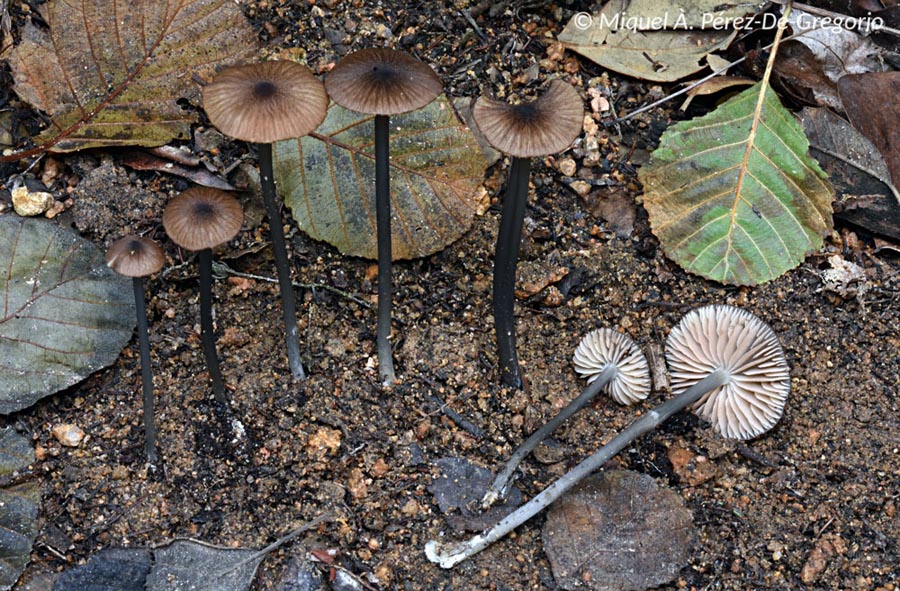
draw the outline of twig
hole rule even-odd
[[[480,428],[463,417],[444,402],[438,393],[440,388],[434,381],[425,376],[419,376],[422,381],[432,388],[432,393],[429,394],[430,401],[437,406],[441,413],[462,429],[478,439],[482,439],[486,437],[486,433]]]
[[[277,283],[277,279],[269,277],[240,272],[235,270],[225,263],[218,261],[213,261],[213,273],[218,277],[223,277],[230,275],[272,283]],[[349,293],[325,284],[317,283],[305,283],[291,282],[294,287],[309,289],[323,289],[329,291],[361,305],[367,308],[372,308],[371,304]]]
[[[328,513],[318,517],[298,528],[290,532],[262,549],[216,573],[215,576],[222,576],[234,571],[247,564],[262,558],[282,545],[292,540],[301,534],[316,527],[323,522],[332,520],[334,516]]]

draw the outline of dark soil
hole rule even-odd
[[[517,302],[519,354],[527,384],[524,392],[500,388],[490,312],[491,260],[500,210],[491,208],[463,239],[429,258],[395,264],[394,346],[399,383],[388,391],[379,385],[375,363],[375,288],[371,262],[347,257],[300,234],[289,220],[296,281],[311,286],[300,291],[300,328],[309,381],[292,385],[283,350],[277,286],[259,279],[223,275],[214,287],[220,359],[233,402],[230,413],[246,430],[242,438],[215,414],[200,346],[195,263],[167,241],[171,266],[147,284],[162,466],[151,473],[144,464],[137,343],[133,341],[115,365],[5,420],[31,435],[37,448],[43,524],[21,589],[47,589],[44,575],[75,566],[106,546],[147,546],[182,535],[224,545],[259,548],[326,511],[335,519],[273,554],[261,567],[255,589],[275,589],[287,558],[311,550],[336,550],[335,564],[361,577],[371,588],[412,590],[557,589],[539,537],[543,516],[452,571],[428,563],[422,549],[429,539],[469,536],[450,527],[427,490],[439,458],[455,455],[493,469],[532,431],[582,389],[569,358],[585,332],[603,326],[616,328],[657,354],[680,316],[696,306],[723,302],[750,310],[772,326],[789,357],[793,387],[784,418],[772,431],[748,443],[725,442],[693,415],[683,413],[621,454],[615,464],[645,473],[680,492],[700,531],[690,562],[666,589],[818,589],[891,590],[900,585],[900,514],[900,363],[900,260],[887,249],[875,253],[867,236],[839,228],[804,264],[771,283],[751,288],[725,287],[685,273],[662,255],[639,207],[632,231],[619,236],[591,212],[591,200],[613,189],[631,199],[639,194],[635,172],[674,113],[660,108],[615,130],[598,125],[601,163],[586,168],[577,149],[578,175],[594,180],[599,192],[584,200],[568,187],[553,158],[536,163],[521,262],[538,271],[565,267],[569,273],[548,292]],[[308,64],[320,74],[350,49],[386,44],[411,51],[436,67],[450,96],[530,94],[552,74],[564,77],[583,91],[607,83],[620,110],[630,110],[660,94],[661,88],[604,73],[588,61],[555,54],[548,44],[572,14],[589,6],[512,3],[496,12],[486,4],[338,2],[292,3],[275,0],[245,6],[269,54],[282,47],[303,47]],[[127,171],[103,154],[61,157],[63,179],[78,174],[70,215],[83,233],[104,246],[128,228],[164,240],[160,217],[164,201],[189,185],[160,173]],[[527,460],[517,484],[529,498],[669,394],[660,390],[634,409],[602,399],[573,417],[556,436],[563,452],[552,464]],[[217,257],[239,273],[275,277],[260,200],[252,196],[247,226]],[[821,274],[833,253],[867,269],[863,288],[842,294],[824,289]],[[62,447],[49,431],[62,422],[80,426],[88,437],[76,448]],[[243,144],[225,142],[218,154],[224,168],[246,153]],[[506,167],[493,168],[486,185],[493,196],[501,193]],[[57,179],[50,189],[62,195],[66,183]],[[451,420],[448,408],[472,424]]]

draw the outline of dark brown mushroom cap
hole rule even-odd
[[[306,66],[292,61],[268,61],[226,68],[217,73],[213,81],[202,89],[202,105],[212,123],[223,133],[233,138],[256,143],[268,143],[307,135],[322,123],[327,111],[328,97],[323,85]]]
[[[228,193],[217,189],[202,187],[195,187],[185,191],[171,200],[165,207],[162,218],[163,224],[167,234],[179,246],[192,251],[197,251],[218,246],[234,238],[240,230],[243,220],[243,211],[238,201]]]
[[[617,372],[604,389],[619,404],[628,405],[644,399],[648,396],[651,388],[650,372],[645,356],[630,337],[605,327],[586,334],[574,352],[573,361],[576,371],[590,383],[596,379],[609,364],[615,364]]]
[[[559,79],[552,81],[545,93],[532,102],[515,105],[497,101],[482,96],[476,101],[473,111],[473,118],[482,135],[494,148],[512,156],[526,158],[556,154],[568,148],[582,131],[584,112],[583,102],[574,87]]]
[[[770,429],[781,417],[790,388],[789,370],[781,345],[771,328],[751,313],[735,307],[723,305],[714,305],[696,309],[688,313],[669,335],[666,346],[666,358],[670,369],[673,393],[679,394],[719,368],[724,368],[729,374],[728,382],[705,395],[691,408],[695,413],[707,420],[725,437],[739,439],[751,439]]]
[[[124,276],[131,277],[143,277],[155,273],[161,269],[165,262],[164,252],[158,243],[150,239],[133,235],[128,235],[114,242],[107,251],[105,258],[106,264],[114,271]]]
[[[340,106],[361,113],[380,115],[394,115],[419,109],[431,102],[442,92],[442,83],[433,70],[426,64],[405,52],[384,48],[368,48],[350,54],[342,59],[325,78],[325,87],[332,100]]]

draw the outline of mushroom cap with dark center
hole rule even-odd
[[[243,211],[239,202],[228,193],[217,189],[202,187],[195,187],[185,191],[171,200],[165,207],[162,218],[163,224],[167,234],[179,246],[192,251],[197,251],[218,246],[234,238],[240,230],[243,220]]]
[[[584,118],[584,106],[581,98],[573,86],[559,79],[552,81],[547,91],[531,103],[515,105],[493,100],[482,96],[476,101],[473,111],[474,121],[484,137],[494,148],[512,156],[526,158],[556,154],[568,148],[581,132]]]
[[[323,85],[306,66],[292,61],[268,61],[252,64],[228,67],[218,72],[212,82],[202,89],[202,104],[211,122],[224,134],[237,139],[258,143],[267,143],[305,136],[321,124],[327,112],[328,98]]]
[[[128,235],[114,242],[107,251],[105,258],[106,264],[114,271],[124,276],[131,277],[142,277],[150,275],[160,270],[165,262],[164,252],[158,243],[150,239],[134,235]]]
[[[384,48],[368,48],[350,54],[342,59],[325,78],[325,87],[332,100],[340,106],[361,113],[380,115],[395,115],[419,109],[431,102],[443,91],[440,79],[428,65],[405,52]]]
[[[573,363],[577,372],[591,383],[599,376],[608,364],[615,364],[617,369],[616,374],[603,389],[619,404],[629,405],[644,399],[648,396],[651,389],[650,371],[645,357],[633,340],[627,336],[611,329],[603,328],[588,333],[580,342],[573,356]]]
[[[691,407],[694,412],[708,421],[725,437],[739,439],[751,439],[770,429],[781,417],[790,388],[789,370],[781,345],[771,328],[751,313],[735,307],[723,305],[713,305],[696,309],[688,313],[669,335],[666,346],[666,357],[670,370],[673,394],[680,393],[721,367],[728,372],[729,378],[726,384],[711,391]]]

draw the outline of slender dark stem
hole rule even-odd
[[[530,165],[530,158],[512,158],[507,190],[504,200],[495,254],[493,286],[493,310],[502,384],[521,389],[522,383],[515,343],[514,292],[516,272],[524,215],[527,203]]]
[[[301,359],[297,323],[296,298],[291,281],[291,275],[282,225],[281,212],[276,200],[274,177],[272,144],[258,144],[258,156],[263,196],[268,217],[279,286],[285,335],[286,350],[290,369],[293,379],[298,380],[306,379]]]
[[[198,252],[198,259],[200,282],[200,311],[202,344],[215,399],[224,409],[228,409],[228,403],[217,357],[212,317],[212,249],[204,249]]]
[[[144,291],[144,282],[142,277],[133,277],[133,287],[136,306],[141,369],[143,409],[143,417],[145,433],[145,455],[149,464],[155,464],[158,459],[156,448],[156,429],[154,415],[154,405],[153,382],[150,354],[149,332]]]
[[[579,482],[599,468],[640,436],[654,429],[672,415],[700,399],[706,393],[726,383],[730,378],[729,371],[718,369],[711,374],[685,391],[638,418],[612,440],[529,501],[508,515],[486,532],[461,543],[441,543],[434,541],[428,542],[425,549],[427,557],[444,568],[450,568],[479,552],[501,538],[548,506]]]
[[[507,495],[509,481],[518,466],[530,452],[552,433],[566,420],[592,400],[615,376],[618,370],[614,362],[606,365],[594,381],[589,384],[577,398],[572,401],[555,416],[537,430],[511,455],[509,460],[490,486],[482,501],[483,507],[487,508],[497,500],[503,498]]]
[[[395,382],[395,374],[389,337],[391,330],[392,282],[391,271],[392,261],[389,162],[389,117],[384,115],[376,115],[374,119],[375,131],[376,220],[378,267],[378,296],[376,337],[379,372],[384,384],[390,386]]]

